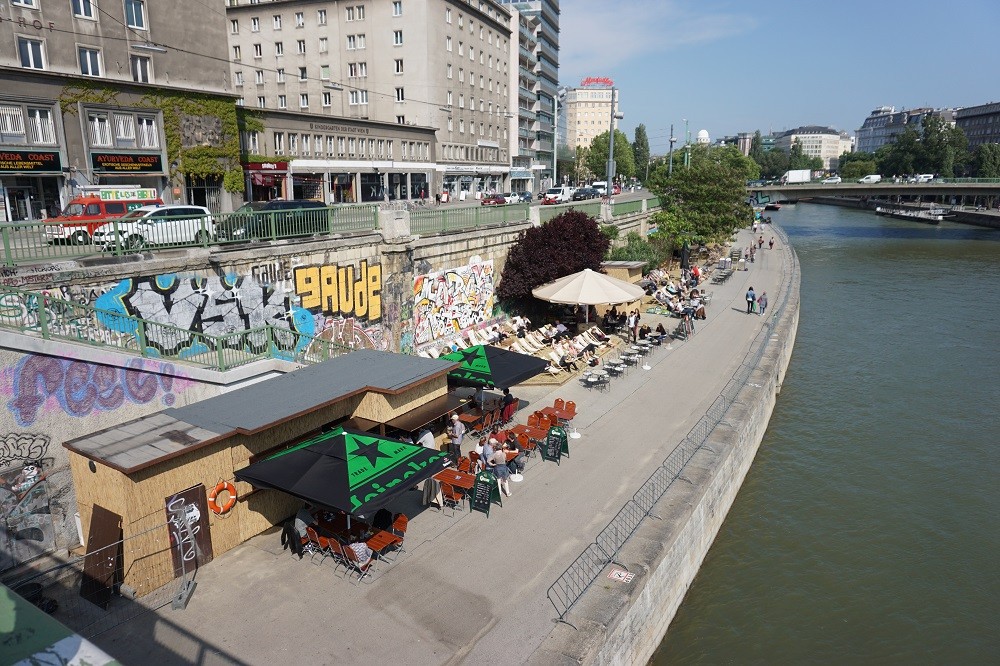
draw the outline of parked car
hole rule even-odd
[[[494,194],[485,196],[481,200],[481,205],[486,206],[490,206],[505,205],[507,202],[505,196],[501,194]]]
[[[566,186],[558,187],[549,188],[542,199],[542,205],[550,205],[570,202],[572,198],[573,188]]]
[[[601,194],[594,188],[579,188],[573,193],[572,198],[573,201],[579,201],[600,198]]]
[[[265,202],[250,202],[243,205],[239,209],[218,225],[217,233],[219,242],[255,240],[290,237],[329,232],[329,219],[327,207],[321,202],[310,200],[285,200],[277,199]]]
[[[210,211],[206,207],[183,205],[144,205],[130,211],[123,216],[101,226],[93,233],[93,244],[106,251],[113,249],[119,244],[126,250],[139,250],[152,245],[200,244],[214,240],[217,232],[215,222]]]
[[[881,175],[875,174],[866,175],[857,181],[858,183],[865,184],[873,184],[881,182]]]
[[[820,184],[842,184],[842,179],[838,176],[832,176],[822,180]]]
[[[532,196],[531,192],[526,191],[518,193],[518,202],[523,203],[532,203]]]

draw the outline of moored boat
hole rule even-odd
[[[917,210],[909,209],[878,206],[874,209],[876,214],[904,220],[917,221],[932,224],[939,224],[948,215],[947,211],[941,208],[921,209]]]

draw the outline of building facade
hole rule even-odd
[[[599,135],[608,132],[612,121],[612,112],[617,113],[620,101],[620,92],[612,103],[612,87],[604,85],[596,87],[583,87],[571,89],[568,94],[564,103],[566,121],[566,140],[571,149],[589,148],[594,138]]]
[[[547,167],[538,161],[537,152],[538,95],[539,77],[537,73],[538,62],[535,55],[538,47],[537,36],[539,28],[537,15],[522,14],[516,5],[508,5],[511,11],[512,32],[511,45],[510,89],[516,98],[516,104],[512,103],[512,116],[510,124],[509,150],[511,157],[511,190],[515,192],[535,192],[542,173]]]
[[[207,11],[200,0],[177,0],[168,4],[135,0],[99,5],[93,0],[12,0],[0,9],[0,221],[35,219],[54,215],[84,186],[118,184],[155,188],[165,200],[208,205],[215,210],[230,210],[233,202],[224,187],[227,174],[234,172],[238,189],[239,141],[225,49],[225,18]],[[195,16],[199,19],[180,23],[176,16]]]
[[[789,152],[793,144],[799,143],[802,148],[803,155],[820,158],[824,169],[829,170],[835,170],[839,168],[839,156],[843,153],[852,151],[853,141],[849,134],[828,127],[816,126],[804,126],[778,134],[775,139],[774,148]]]
[[[287,118],[296,113],[326,119],[331,126],[376,127],[393,124],[412,128],[422,138],[430,128],[437,131],[432,146],[423,151],[433,168],[426,195],[442,190],[455,197],[502,189],[509,179],[510,157],[508,145],[511,92],[509,83],[511,27],[510,11],[493,1],[443,0],[379,0],[344,3],[327,0],[276,0],[266,3],[244,0],[230,0],[226,8],[233,88],[241,92],[244,107],[263,110],[265,119]],[[379,171],[386,196],[414,196],[413,177],[411,158],[398,151],[390,158],[387,150],[372,154],[366,140],[365,153],[342,151],[335,145],[335,158],[330,160],[323,137],[326,174],[340,173],[344,161],[355,160],[352,172]],[[264,128],[270,137],[288,133],[288,129]],[[314,145],[307,168],[318,169]],[[279,158],[272,142],[264,155]],[[297,168],[298,155],[289,162],[293,173]]]
[[[986,104],[963,108],[956,110],[954,114],[955,125],[962,129],[968,139],[970,149],[974,149],[976,146],[988,143],[1000,143],[1000,103],[992,102]]]
[[[895,107],[889,106],[882,106],[873,110],[856,133],[855,151],[873,153],[881,147],[893,142],[896,136],[904,131],[908,127],[915,129],[918,133],[922,133],[924,118],[930,115],[939,116],[944,122],[954,126],[957,118],[955,109],[942,109],[922,108],[896,111]]]

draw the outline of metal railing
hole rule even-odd
[[[643,200],[634,200],[636,201],[616,202],[613,204],[612,215],[615,217],[622,215],[638,213],[642,211]]]
[[[547,590],[547,596],[558,614],[558,621],[574,626],[564,618],[609,564],[616,563],[620,550],[647,517],[651,516],[653,508],[679,477],[695,454],[703,448],[714,430],[723,420],[770,346],[773,323],[779,321],[792,300],[792,286],[798,278],[799,267],[796,254],[792,249],[789,254],[791,258],[783,280],[781,301],[769,318],[769,325],[763,327],[754,340],[742,363],[716,400],[682,440],[653,472],[608,524]],[[789,249],[787,237],[780,228],[772,226],[772,230]],[[787,339],[780,343],[787,346]]]
[[[319,362],[352,351],[347,347],[290,329],[270,325],[216,336],[134,316],[121,312],[102,309],[41,293],[0,286],[0,327],[38,336],[45,340],[58,340],[98,346],[145,357],[180,360],[211,369],[224,371],[264,359],[277,359],[305,363]]]
[[[410,223],[411,233],[420,235],[468,229],[514,222],[522,222],[529,219],[529,203],[492,206],[472,206],[456,208],[442,208],[438,207],[414,210],[410,214]]]

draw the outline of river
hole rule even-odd
[[[1000,232],[945,222],[938,227],[882,218],[863,211],[801,203],[770,214],[787,232],[800,258],[802,273],[800,326],[791,362],[764,441],[739,496],[651,664],[788,664],[793,663],[1000,664],[1000,480]]]

